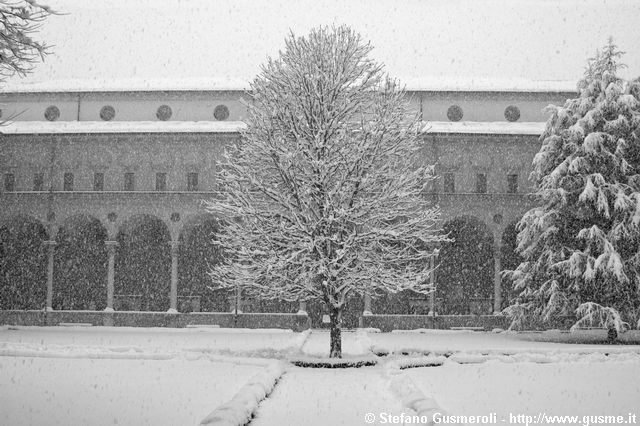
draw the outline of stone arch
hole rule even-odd
[[[0,309],[4,310],[15,309],[41,309],[46,305],[47,259],[47,253],[43,243],[49,239],[46,227],[38,220],[30,216],[16,216],[4,219],[0,225]]]
[[[60,224],[57,235],[54,262],[53,295],[53,309],[58,310],[103,310],[106,305],[106,296],[107,253],[105,243],[107,236],[107,230],[99,219],[87,214],[79,214],[68,217]]]
[[[507,225],[502,235],[501,248],[501,267],[502,271],[515,269],[524,259],[516,252],[518,231],[517,226],[519,220],[515,220]],[[514,299],[517,293],[513,288],[513,283],[508,277],[502,276],[502,290],[503,302],[508,306]]]
[[[165,311],[169,308],[169,299],[171,256],[171,236],[169,228],[163,221],[155,216],[146,214],[140,214],[130,217],[121,224],[116,238],[117,244],[115,260],[115,299],[114,303],[116,310],[132,310]]]
[[[459,216],[444,223],[443,231],[453,240],[442,244],[439,256],[439,264],[437,272],[437,291],[436,296],[441,302],[441,306],[437,309],[439,313],[452,314],[488,314],[492,312],[492,303],[494,272],[493,234],[488,226],[479,219],[469,216]]]
[[[180,312],[197,310],[206,311],[217,311],[226,312],[230,311],[229,300],[226,290],[211,290],[209,287],[211,283],[208,274],[211,265],[220,261],[223,253],[210,242],[214,233],[218,232],[222,225],[220,220],[215,216],[210,214],[201,214],[189,217],[184,222],[179,237],[178,264],[178,308]]]

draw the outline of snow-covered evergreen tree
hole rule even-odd
[[[291,300],[322,300],[328,308],[331,322],[330,357],[341,357],[341,332],[342,314],[349,296],[411,290],[424,293],[429,291],[429,262],[433,246],[444,238],[436,230],[437,211],[424,196],[432,177],[432,168],[421,165],[420,121],[410,111],[405,93],[383,75],[382,66],[367,58],[372,48],[348,27],[314,29],[307,37],[290,36],[278,59],[269,59],[251,85],[252,102],[248,106],[248,128],[239,144],[228,152],[221,176],[221,197],[208,203],[208,210],[227,220],[217,240],[227,259],[214,268],[211,275],[216,285],[234,288],[237,284],[245,294],[261,298]]]
[[[525,260],[514,270],[507,272],[519,294],[516,303],[506,309],[516,327],[528,318],[537,317],[547,320],[556,315],[578,315],[576,326],[588,324],[608,327],[611,338],[626,327],[626,322],[637,326],[640,307],[640,80],[627,81],[617,76],[622,54],[610,39],[608,44],[589,61],[584,77],[578,84],[579,97],[567,100],[564,106],[550,106],[551,117],[541,138],[543,145],[533,161],[532,178],[535,182],[539,206],[527,212],[519,223],[518,250]]]

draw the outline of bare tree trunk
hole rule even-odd
[[[330,327],[330,358],[342,358],[341,334],[342,322],[342,308],[336,308],[330,305],[329,304]]]

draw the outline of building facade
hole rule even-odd
[[[241,141],[239,132],[245,125],[247,94],[241,90],[158,90],[127,88],[109,91],[17,91],[1,93],[0,162],[0,236],[2,243],[0,306],[1,310],[132,310],[166,312],[219,311],[298,311],[298,305],[243,300],[209,289],[206,264],[217,256],[207,244],[207,236],[217,229],[217,220],[205,212],[201,201],[215,197],[219,182],[219,163],[225,144]],[[353,301],[352,317],[364,312],[423,313],[434,309],[449,314],[489,314],[500,311],[509,295],[499,274],[513,258],[514,225],[531,206],[529,175],[532,159],[538,151],[546,117],[543,108],[549,104],[561,104],[575,92],[537,89],[482,91],[408,90],[411,105],[424,120],[424,162],[435,165],[437,177],[430,196],[441,209],[443,229],[457,235],[457,243],[440,249],[437,285],[443,285],[432,301],[411,297]],[[461,272],[459,263],[453,262],[455,251],[473,253]],[[315,321],[323,308],[301,307],[316,312]]]

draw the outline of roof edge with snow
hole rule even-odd
[[[246,123],[239,121],[231,121],[227,122],[215,121],[115,121],[108,122],[102,121],[57,121],[53,122],[41,121],[17,121],[0,126],[0,134],[104,134],[149,133],[237,133],[246,128]],[[539,136],[544,131],[546,123],[542,122],[476,122],[465,121],[461,122],[426,122],[421,132],[439,134],[493,134],[516,135],[534,135]]]
[[[170,79],[123,79],[101,80],[56,80],[36,82],[26,82],[19,80],[10,81],[0,85],[0,93],[54,93],[111,92],[156,92],[179,91],[189,92],[224,91],[246,91],[250,90],[249,82],[238,80],[222,80],[207,78],[191,78],[182,80]],[[409,92],[512,92],[535,93],[546,92],[555,93],[576,92],[577,81],[555,80],[539,81],[520,79],[487,79],[465,78],[427,77],[419,80],[399,81]]]

